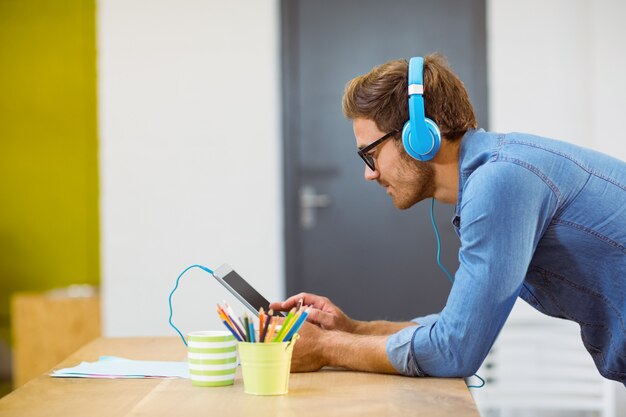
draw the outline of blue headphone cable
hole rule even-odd
[[[454,284],[454,279],[449,272],[441,262],[440,258],[441,252],[441,242],[440,237],[434,216],[434,208],[435,200],[433,197],[431,201],[430,214],[431,222],[435,232],[437,243],[437,254],[436,259],[437,263],[440,268],[445,274],[452,284]]]
[[[183,271],[180,274],[176,280],[174,288],[169,295],[168,301],[169,309],[169,323],[172,328],[176,331],[181,338],[186,347],[188,346],[187,342],[180,330],[176,327],[172,321],[173,312],[172,305],[172,298],[174,293],[177,289],[179,285],[179,281],[184,274],[189,270],[196,267],[203,270],[213,276],[213,271],[210,269],[201,265],[194,264],[188,267]]]
[[[430,214],[431,222],[434,229],[437,242],[437,254],[436,259],[437,263],[440,268],[445,274],[452,284],[454,284],[454,279],[449,272],[441,262],[440,258],[441,250],[441,241],[440,237],[434,216],[434,208],[435,200],[433,197],[431,201]],[[481,385],[468,385],[468,388],[482,388],[485,384],[485,380],[477,374],[473,374],[482,382]]]

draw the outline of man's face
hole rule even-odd
[[[386,189],[387,194],[391,195],[394,205],[400,209],[407,209],[423,199],[434,196],[434,172],[432,166],[428,163],[415,160],[406,154],[396,138],[392,138],[385,141],[370,152],[375,162],[375,170],[370,169],[366,164],[364,176],[366,180],[375,180]],[[389,132],[383,132],[378,129],[374,121],[367,119],[357,118],[352,122],[358,148],[362,148],[382,137]]]

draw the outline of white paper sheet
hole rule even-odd
[[[101,378],[167,378],[171,377],[184,378],[189,378],[188,362],[159,361],[141,361],[109,356],[103,356],[96,362],[84,362],[74,367],[61,369],[53,371],[49,376],[56,377]]]

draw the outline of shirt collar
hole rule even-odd
[[[492,138],[484,129],[469,129],[461,139],[459,151],[459,183],[457,201],[455,212],[456,217],[460,215],[460,209],[462,201],[462,197],[465,184],[468,178],[478,167],[486,162],[492,154],[491,150],[493,149]]]

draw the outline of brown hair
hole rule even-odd
[[[381,131],[386,132],[401,128],[408,119],[408,62],[402,59],[391,61],[373,68],[369,73],[356,77],[347,83],[343,98],[343,112],[348,119],[362,118],[373,120]],[[477,123],[469,96],[462,81],[449,67],[446,60],[442,55],[436,53],[424,57],[424,97],[425,115],[436,123],[440,129],[442,136],[449,140],[456,140],[462,137],[468,129],[477,127]]]

